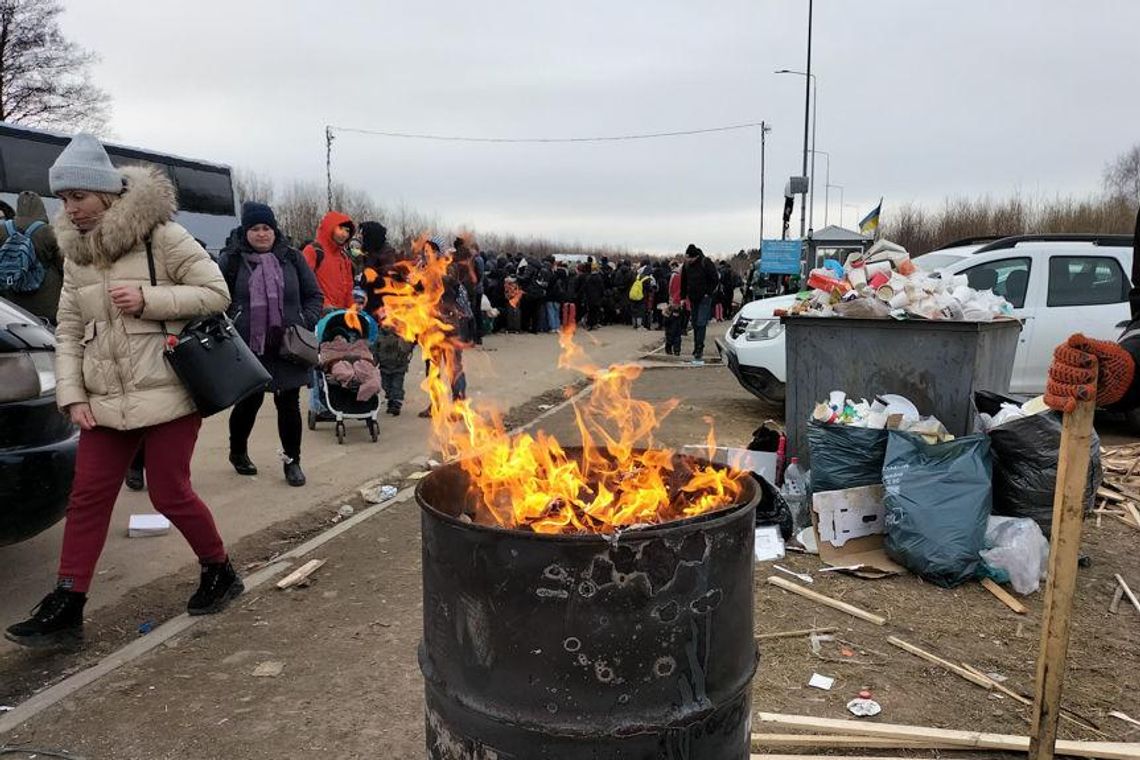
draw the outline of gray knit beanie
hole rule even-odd
[[[103,146],[94,135],[87,133],[78,133],[70,142],[49,169],[49,184],[51,192],[55,194],[67,190],[83,190],[119,194],[123,189],[123,177],[120,171],[113,166]]]

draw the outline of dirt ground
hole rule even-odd
[[[229,611],[207,621],[68,698],[0,739],[0,743],[71,752],[92,760],[232,758],[423,758],[422,685],[415,654],[422,622],[418,507],[410,500],[377,515],[317,550],[313,557],[328,559],[308,587],[282,592],[269,585],[240,599]],[[1009,687],[1028,694],[1033,680],[1041,613],[1039,594],[1027,599],[1028,615],[1015,615],[975,583],[947,591],[910,576],[870,581],[820,573],[817,557],[790,555],[782,564],[815,577],[813,589],[888,617],[881,628],[776,589],[763,581],[774,573],[768,563],[756,565],[756,630],[759,634],[820,626],[838,626],[837,642],[825,644],[817,655],[803,637],[762,642],[760,667],[753,685],[753,709],[846,718],[846,702],[867,687],[883,707],[879,721],[1026,734],[1028,708],[990,693],[888,645],[885,637],[895,635],[951,660],[1003,675]],[[1085,525],[1084,548],[1093,564],[1080,572],[1065,695],[1065,706],[1091,720],[1109,739],[1140,741],[1140,731],[1106,714],[1115,709],[1140,718],[1140,614],[1124,605],[1116,616],[1107,612],[1115,572],[1140,586],[1140,558],[1134,550],[1137,533],[1115,521]],[[684,399],[661,427],[660,441],[671,446],[702,441],[711,417],[721,443],[745,445],[758,423],[781,412],[748,397],[722,367],[664,367],[645,371],[635,393],[646,400]],[[117,605],[97,612],[87,636],[97,642],[88,654],[0,659],[0,704],[11,704],[39,686],[133,636],[142,616],[165,620],[191,591],[189,580],[160,580]],[[266,559],[330,522],[330,510],[276,528],[238,547],[243,560]],[[544,420],[541,427],[571,442],[572,417],[566,409]],[[518,421],[562,396],[557,390],[510,416]],[[831,692],[808,688],[807,681],[816,672],[837,679]],[[1097,734],[1062,724],[1062,737],[1097,739]],[[253,671],[266,663],[280,664],[278,675],[259,677]]]

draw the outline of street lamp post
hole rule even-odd
[[[818,81],[815,74],[808,74],[801,71],[786,69],[782,69],[773,72],[777,74],[791,74],[808,77],[811,94],[811,147],[807,148],[807,142],[805,137],[805,156],[804,171],[807,176],[808,167],[806,159],[807,152],[811,154],[811,158],[809,182],[809,207],[810,227],[814,229],[814,198],[815,154],[820,151],[815,150],[816,140],[817,108],[818,102]],[[807,120],[807,116],[805,111],[805,125]]]
[[[811,73],[812,22],[813,14],[813,0],[808,1],[809,6],[806,59],[805,100],[805,109],[802,170],[805,176],[808,170],[808,123],[811,89],[810,85]],[[805,238],[806,214],[806,205],[801,203],[801,239]]]
[[[762,247],[764,236],[764,221],[765,199],[765,176],[766,134],[771,131],[771,127],[767,125],[766,121],[762,121],[760,126],[761,138],[761,175],[760,202],[761,206],[760,215],[760,239]]]

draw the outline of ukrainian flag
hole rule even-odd
[[[879,225],[880,216],[883,198],[880,198],[879,204],[872,210],[859,222],[860,232],[865,235],[874,233],[877,229]]]

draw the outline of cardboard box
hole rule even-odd
[[[883,535],[885,531],[883,502],[885,494],[882,484],[813,494],[812,515],[813,526],[821,560],[830,566],[852,568],[850,572],[861,577],[877,578],[906,572],[904,568],[888,558],[883,547]]]

